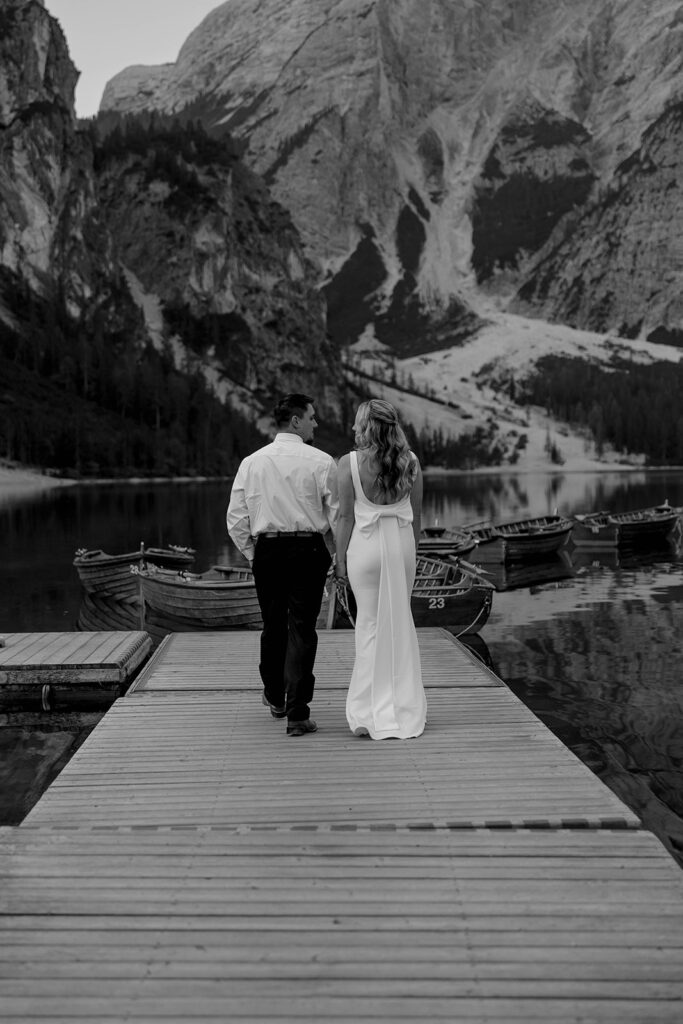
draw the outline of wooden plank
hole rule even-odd
[[[629,974],[634,979],[675,979],[680,968],[680,949],[660,950],[653,948],[641,964],[624,963],[620,949],[591,943],[580,948],[563,947],[561,958],[556,947],[541,944],[519,947],[514,944],[469,948],[466,942],[447,936],[438,944],[385,944],[374,943],[371,934],[358,932],[351,943],[347,935],[336,936],[331,940],[324,936],[287,933],[287,943],[268,951],[268,960],[273,977],[303,960],[311,961],[311,969],[337,974],[352,967],[363,975],[367,966],[387,975],[404,970],[406,964],[414,965],[416,975],[423,976],[432,967],[438,975],[445,969],[461,977],[476,962],[484,974],[515,972],[523,977],[547,975],[550,963],[558,976],[567,976],[576,971],[576,964],[593,977],[618,978]],[[96,964],[105,977],[122,970],[125,963],[135,977],[145,971],[195,973],[206,970],[237,973],[237,968],[255,980],[263,969],[260,963],[264,952],[257,939],[227,930],[214,932],[210,950],[198,948],[182,933],[172,932],[150,949],[145,963],[141,963],[134,931],[114,930],[106,936],[92,932],[82,936],[69,934],[62,945],[54,946],[47,936],[43,945],[32,933],[29,942],[23,942],[21,933],[11,932],[11,941],[5,945],[0,932],[0,964],[6,965],[5,974],[17,977],[27,976],[33,961],[41,958],[45,965],[44,977],[66,973],[70,968],[78,976],[82,967],[92,970]],[[168,964],[169,948],[175,963]],[[26,956],[30,944],[30,961]]]
[[[276,979],[262,972],[256,994],[250,977],[193,979],[184,977],[158,978],[149,973],[146,978],[125,977],[125,996],[122,992],[121,979],[112,980],[101,977],[79,979],[77,988],[81,999],[120,999],[129,1007],[142,1000],[162,1002],[176,1013],[184,1011],[191,1016],[196,1010],[196,1000],[212,1000],[215,1012],[222,995],[229,1004],[244,1000],[243,1013],[248,1007],[279,1000],[296,1003],[309,1006],[317,996],[319,1011],[325,1015],[335,1000],[381,999],[386,1010],[403,999],[426,999],[428,1007],[434,999],[442,1006],[448,1001],[454,1011],[453,1001],[466,998],[566,999],[574,999],[588,1002],[592,999],[655,1000],[681,1005],[683,982],[668,981],[655,983],[594,981],[586,977],[564,981],[554,977],[543,980],[482,979],[471,972],[463,979],[438,980],[409,977],[395,978],[318,978],[312,970],[313,978]],[[76,979],[30,979],[0,980],[0,1000],[22,997],[49,1009],[48,1001],[66,1000],[72,1005]],[[302,1000],[302,990],[310,994]]]
[[[252,963],[247,963],[229,950],[198,959],[169,963],[167,958],[155,957],[142,963],[115,951],[102,964],[84,948],[79,956],[48,961],[41,972],[41,982],[72,980],[83,983],[90,976],[107,981],[120,981],[122,976],[137,983],[145,979],[166,980],[210,981],[219,976],[225,984],[250,981],[260,985],[265,973],[257,951],[251,946]],[[577,983],[577,974],[589,985],[621,985],[621,997],[628,994],[645,997],[648,987],[660,996],[667,985],[674,986],[680,976],[680,963],[658,959],[635,965],[589,958],[585,953],[583,961],[571,961],[555,965],[549,970],[548,960],[536,955],[509,959],[504,953],[500,961],[477,964],[476,974],[478,981],[503,984],[514,979],[517,983],[546,984],[553,980],[561,984]],[[414,982],[446,983],[468,981],[473,973],[472,964],[463,956],[436,961],[433,957],[415,957],[411,963],[407,955],[392,957],[390,961],[377,956],[371,944],[363,946],[364,957],[362,962],[344,951],[338,951],[336,963],[322,960],[309,953],[308,977],[310,981],[340,982],[352,975],[355,983],[404,981],[407,964]],[[272,982],[285,983],[293,968],[300,962],[299,949],[295,947],[288,957],[270,962],[268,975]],[[38,965],[32,960],[23,963],[18,959],[10,961],[12,977],[18,981],[35,979]]]
[[[476,878],[488,881],[505,876],[510,879],[531,879],[537,883],[548,877],[554,865],[535,858],[526,863],[516,864],[510,856],[501,858],[481,870],[452,856],[446,864],[436,864],[428,857],[411,857],[409,863],[390,868],[378,858],[350,862],[339,855],[332,863],[326,863],[324,872],[319,868],[318,879],[347,880],[352,877],[358,885],[366,882],[372,886],[377,878],[406,880],[419,872],[425,881],[451,877],[455,869],[461,878]],[[14,879],[38,876],[43,880],[59,878],[65,881],[73,877],[86,887],[99,886],[101,852],[96,855],[71,854],[68,861],[46,865],[42,859],[34,855],[24,855],[14,875]],[[596,863],[586,856],[577,865],[564,867],[561,878],[574,881],[582,879],[588,883],[604,880],[613,880],[613,872],[618,872],[621,881],[631,886],[642,881],[642,862],[627,864],[618,860]],[[220,858],[203,858],[203,863],[210,866],[214,876],[223,878],[228,885],[241,887],[244,879],[269,878],[274,862],[273,856],[259,857],[256,865],[245,857],[240,860],[232,858],[226,863]],[[107,878],[115,889],[118,869],[128,884],[135,886],[147,877],[148,871],[155,880],[180,877],[182,871],[173,863],[166,863],[160,858],[149,864],[142,863],[132,883],[128,872],[129,864],[126,857],[107,860],[111,873]],[[283,854],[276,859],[280,879],[305,878],[309,867],[296,858]],[[668,878],[664,866],[653,868],[648,863],[649,878],[657,881]]]
[[[454,855],[452,830],[417,830],[406,827],[387,829],[379,825],[350,830],[341,829],[324,824],[308,827],[266,825],[163,827],[136,828],[111,824],[73,827],[65,824],[48,828],[24,822],[21,827],[0,829],[0,855],[12,854],[20,850],[25,854],[35,849],[39,855],[48,835],[56,853],[62,850],[72,857],[80,851],[89,851],[89,855],[111,854],[111,833],[116,834],[117,849],[125,856],[127,852],[143,852],[147,846],[157,853],[166,849],[175,855],[181,851],[189,857],[225,857],[224,835],[239,835],[239,846],[231,849],[231,857],[268,856],[269,846],[276,845],[279,857],[289,850],[294,856],[316,850],[324,851],[326,857],[345,857],[349,848],[357,858],[374,856],[378,848],[376,836],[390,834],[392,853],[397,856],[434,860],[438,856],[448,865]],[[568,831],[561,829],[546,829],[536,832],[524,829],[469,829],[456,832],[458,856],[480,866],[490,858],[503,857],[508,864],[512,858],[556,859],[560,854],[566,863],[583,862],[588,856],[598,864],[603,858],[613,863],[617,851],[622,861],[646,862],[649,867],[660,862],[670,868],[670,859],[662,856],[662,845],[654,836],[642,831],[617,830],[618,846],[614,844],[615,830]]]
[[[53,1024],[73,1024],[73,1020],[120,1022],[133,1020],[138,1024],[158,1024],[159,1020],[181,1024],[188,1021],[229,1021],[233,1024],[249,1024],[276,1021],[280,1024],[300,1024],[301,1020],[347,1020],[357,1024],[376,1024],[377,1020],[423,1023],[427,1020],[457,1020],[458,1024],[479,1024],[539,1021],[558,1022],[562,1024],[603,1024],[607,1022],[633,1024],[680,1024],[680,1005],[672,1001],[613,999],[607,1007],[604,999],[586,999],[573,1003],[560,995],[555,999],[523,999],[479,998],[476,994],[458,999],[457,1003],[437,996],[410,999],[399,995],[380,999],[354,994],[354,999],[314,997],[246,997],[230,999],[221,996],[200,999],[196,996],[163,998],[155,996],[146,999],[123,995],[123,985],[120,997],[114,1000],[107,997],[45,999],[43,1004],[36,998],[37,1015],[21,1016],[22,1024],[35,1024],[46,1019],[46,1009]],[[7,998],[0,1008],[0,1018],[17,1022],[17,1014],[23,1013],[24,1001]]]

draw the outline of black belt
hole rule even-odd
[[[258,535],[256,539],[263,538],[271,539],[276,538],[310,538],[322,536],[320,533],[312,531],[273,531],[269,532],[264,532]]]

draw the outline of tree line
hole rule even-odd
[[[13,284],[13,306],[21,318],[17,330],[0,322],[0,457],[70,476],[191,475],[227,475],[234,471],[242,455],[264,441],[262,436],[246,417],[222,404],[207,384],[198,365],[177,368],[170,347],[156,348],[128,323],[113,330],[104,313],[96,314],[91,324],[73,322],[58,296],[49,302],[38,297],[18,278]],[[130,307],[130,297],[120,295],[119,308]]]
[[[226,132],[210,135],[199,121],[189,118],[181,112],[175,115],[152,112],[120,116],[112,127],[105,127],[105,119],[100,117],[81,122],[90,138],[94,154],[94,166],[97,173],[112,159],[121,159],[133,154],[152,158],[150,173],[182,174],[181,163],[187,165],[187,172],[197,165],[213,164],[230,169],[239,159],[242,146]]]
[[[515,451],[509,452],[496,440],[496,427],[494,422],[488,421],[454,437],[441,426],[431,426],[426,422],[420,429],[408,422],[401,422],[411,449],[423,466],[465,470],[483,466],[494,466],[506,461],[512,464],[518,461],[520,452],[526,445],[526,437],[520,438]],[[358,370],[356,366],[348,362],[344,365],[345,373],[341,396],[343,445],[338,451],[331,447],[332,453],[336,455],[348,450],[349,444],[347,440],[358,404],[378,396],[371,384],[388,385],[395,389],[427,397],[422,391],[412,391],[407,387],[398,386],[388,378]]]
[[[683,411],[680,403],[683,390],[683,363],[662,362],[636,366],[622,360],[610,370],[590,364],[575,358],[548,356],[538,362],[535,374],[522,385],[515,386],[515,400],[521,404],[532,404],[544,407],[549,415],[588,429],[600,454],[607,444],[618,452],[644,454],[651,465],[683,465]]]

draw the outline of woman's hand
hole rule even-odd
[[[340,560],[338,558],[334,568],[335,578],[344,582],[348,581],[347,580],[347,576],[346,563],[345,559]]]

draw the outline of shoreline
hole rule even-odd
[[[189,483],[230,482],[235,476],[181,476],[177,477],[73,478],[55,477],[27,467],[0,465],[0,492],[19,492],[42,491],[61,487],[88,486],[185,484]],[[619,463],[598,463],[587,460],[584,465],[559,466],[554,464],[529,466],[511,465],[486,466],[467,469],[446,468],[435,466],[422,467],[425,478],[472,476],[530,476],[534,475],[561,476],[578,474],[637,473],[662,473],[683,471],[683,465],[661,466],[647,466]]]
[[[501,466],[479,467],[465,470],[436,467],[423,467],[423,473],[424,477],[473,475],[520,476],[542,475],[549,476],[562,476],[578,474],[639,473],[678,472],[683,471],[683,465],[649,467],[633,464],[613,463],[587,464],[585,465],[572,465],[567,467],[554,465],[541,465],[526,467],[506,465]]]
[[[23,467],[11,467],[4,465],[0,465],[0,488],[3,492],[16,491],[46,490],[54,487],[71,486],[78,482],[69,478],[57,478]]]
[[[46,490],[57,487],[117,485],[163,484],[176,483],[202,483],[210,481],[231,481],[233,477],[186,476],[174,477],[78,478],[57,477],[24,467],[13,467],[0,465],[0,492],[20,490]]]

